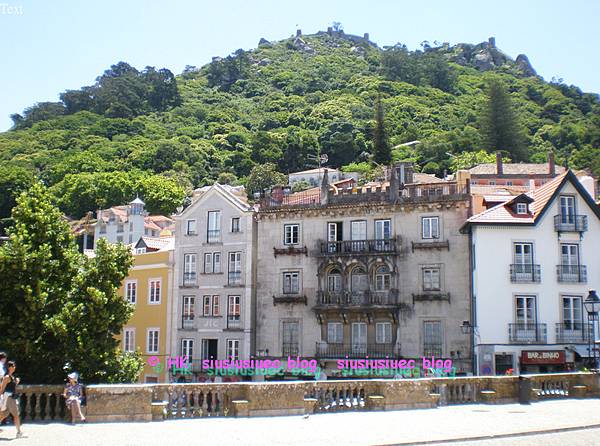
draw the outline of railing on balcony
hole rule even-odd
[[[227,321],[227,328],[230,329],[237,329],[241,328],[241,319],[239,315],[237,316],[228,316]]]
[[[241,271],[229,271],[228,276],[228,285],[240,285],[241,283]]]
[[[183,285],[186,286],[195,286],[197,283],[197,276],[196,272],[185,272],[183,275]]]
[[[586,266],[582,265],[557,265],[557,279],[559,282],[582,283],[587,283],[587,270]]]
[[[560,232],[584,232],[588,230],[588,225],[587,216],[583,215],[577,215],[559,214],[554,216],[554,223],[555,231]]]
[[[510,279],[512,283],[539,283],[541,280],[541,269],[539,264],[510,264]]]
[[[317,294],[317,305],[345,306],[376,305],[396,305],[398,302],[398,292],[395,288],[387,291],[375,291],[353,292],[347,291],[339,292],[319,291]]]
[[[405,200],[416,201],[437,201],[441,199],[455,199],[469,193],[466,185],[461,185],[454,183],[447,182],[445,183],[417,184],[406,185],[403,189],[400,190],[400,198]]]
[[[399,244],[397,239],[377,239],[373,240],[356,240],[334,241],[320,241],[319,243],[320,255],[348,255],[371,254],[377,254],[396,253],[398,250]]]
[[[350,344],[338,343],[316,342],[316,357],[329,359],[344,358],[354,359],[357,358],[363,359],[367,356],[370,358],[392,358],[400,356],[400,347],[390,343],[382,344],[366,344],[358,343]]]
[[[185,329],[193,329],[194,327],[194,315],[192,314],[187,314],[183,316],[182,323],[182,328]]]
[[[299,345],[296,341],[292,343],[283,343],[282,348],[282,356],[290,356],[299,355]]]
[[[217,243],[221,241],[221,231],[218,229],[214,230],[207,230],[207,242],[210,243]]]
[[[567,343],[576,344],[578,343],[587,344],[593,335],[593,326],[591,323],[575,322],[556,323],[556,343]]]
[[[545,344],[547,341],[547,325],[544,323],[539,324],[535,323],[509,323],[509,342],[513,343],[532,344]]]

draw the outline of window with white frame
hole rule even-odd
[[[377,267],[375,274],[375,283],[376,291],[386,291],[390,289],[391,285],[391,276],[389,268],[385,265],[380,265],[382,266]]]
[[[443,342],[441,321],[423,321],[423,355],[426,357],[430,356],[441,357],[443,356],[443,347],[442,342]]]
[[[376,325],[376,344],[392,344],[392,324],[389,322],[377,322]]]
[[[528,213],[527,204],[525,203],[517,203],[516,206],[517,214],[526,214]]]
[[[234,233],[239,233],[240,231],[240,218],[238,217],[233,217],[231,220],[231,232]]]
[[[188,219],[190,220],[186,220],[186,235],[197,235],[197,221],[194,219]]]
[[[181,356],[185,357],[186,355],[188,358],[188,364],[191,364],[193,359],[193,343],[194,345],[193,339],[181,339]]]
[[[423,291],[438,291],[441,289],[440,280],[440,267],[424,267],[422,269]]]
[[[125,328],[123,331],[123,350],[127,352],[131,352],[135,351],[135,328]]]
[[[126,281],[125,286],[125,291],[126,299],[129,303],[134,304],[136,304],[137,298],[137,280],[129,280],[131,281]]]
[[[241,296],[228,296],[228,312],[227,317],[228,321],[239,321],[241,316],[241,306],[240,304],[241,300]]]
[[[328,273],[327,278],[327,291],[332,293],[336,293],[341,291],[341,272],[337,269],[333,269]]]
[[[188,254],[184,254],[184,285],[195,285],[197,277],[196,278],[197,264],[197,255],[194,253],[190,253]]]
[[[300,224],[284,224],[284,245],[295,245],[299,243],[299,236]]]
[[[339,344],[343,343],[343,324],[340,322],[328,322],[327,327],[327,342],[330,344]]]
[[[229,255],[228,283],[229,285],[236,284],[241,284],[241,276],[242,272],[241,267],[241,258],[242,252],[230,252]]]
[[[582,330],[583,326],[582,307],[582,298],[579,296],[562,296],[562,310],[563,330]]]
[[[300,291],[300,287],[299,280],[300,274],[297,270],[292,272],[283,272],[283,294],[298,294]]]
[[[221,273],[221,252],[210,252],[204,254],[204,274]]]
[[[439,229],[439,217],[436,216],[432,217],[422,217],[422,239],[438,239],[440,234]]]
[[[207,316],[220,316],[220,295],[203,295],[203,304],[202,315],[206,317]]]
[[[159,342],[160,328],[149,328],[147,331],[147,339],[146,350],[148,354],[159,354]]]
[[[150,304],[161,304],[161,279],[149,279],[149,298],[148,300]]]
[[[220,242],[221,238],[221,211],[209,211],[208,214],[207,239],[207,243],[213,243]]]
[[[184,328],[189,328],[190,325],[192,325],[195,315],[194,316],[195,310],[195,296],[182,296],[182,317]]]
[[[237,339],[227,339],[227,359],[238,360],[239,358],[239,351],[240,341]]]

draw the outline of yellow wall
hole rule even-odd
[[[167,382],[166,367],[166,353],[168,349],[168,331],[167,316],[171,298],[173,251],[160,251],[134,255],[134,264],[118,293],[125,298],[125,284],[129,281],[133,280],[137,281],[137,293],[134,313],[128,323],[125,324],[124,329],[135,328],[135,348],[141,352],[145,364],[144,369],[140,377],[140,382],[146,382],[146,376],[157,376],[159,382]],[[159,328],[159,347],[158,354],[152,354],[147,351],[147,328]],[[160,279],[161,289],[160,304],[150,304],[149,283],[151,279]],[[163,367],[162,372],[158,373],[147,363],[147,359],[152,356],[158,356]],[[123,331],[118,338],[122,346]]]

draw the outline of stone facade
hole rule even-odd
[[[269,202],[258,211],[256,351],[259,355],[287,360],[288,356],[317,359],[329,378],[338,375],[336,360],[349,358],[419,358],[424,355],[452,359],[459,373],[471,371],[469,337],[461,332],[460,324],[470,316],[468,237],[460,233],[460,228],[469,215],[470,203],[467,186],[461,189],[457,184],[399,186],[393,178],[387,187],[332,192],[326,184],[321,187],[320,201],[303,204],[292,197],[279,203]]]
[[[175,246],[174,295],[175,308],[172,314],[173,326],[177,333],[171,346],[171,356],[190,356],[194,374],[187,380],[202,379],[201,359],[224,359],[233,356],[247,360],[253,351],[252,337],[253,315],[253,245],[255,226],[251,207],[247,204],[245,190],[235,187],[216,185],[197,190],[192,204],[176,217],[176,230],[178,235]]]

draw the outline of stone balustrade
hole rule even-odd
[[[88,421],[144,421],[182,418],[292,415],[346,411],[428,408],[444,405],[479,403],[495,404],[512,403],[519,401],[519,380],[528,381],[533,401],[545,398],[585,398],[600,396],[600,376],[592,373],[565,373],[515,376],[402,379],[397,380],[385,379],[269,382],[164,384],[96,385],[86,387]],[[62,386],[20,386],[23,419],[38,421],[63,420],[66,415],[62,396]]]

